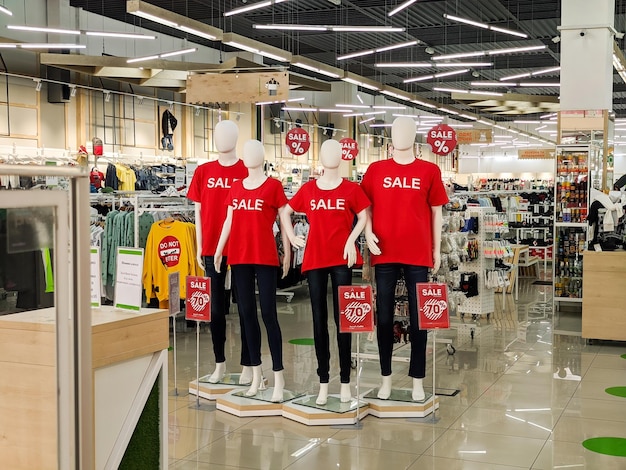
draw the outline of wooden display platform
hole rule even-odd
[[[434,397],[427,392],[425,402],[397,401],[392,399],[384,400],[376,398],[370,398],[366,396],[370,393],[375,395],[376,389],[365,394],[363,399],[369,403],[369,414],[381,418],[422,418],[427,416],[439,408],[439,397]],[[395,389],[391,392],[393,398],[393,392],[406,392],[410,395],[412,391],[408,389]]]
[[[314,395],[309,395],[303,398],[284,403],[283,408],[283,417],[309,426],[328,425],[350,425],[355,424],[357,417],[356,400],[352,400],[348,403],[341,403],[339,396],[329,395],[327,405],[316,405],[308,406],[301,403],[310,400],[313,405],[317,397]],[[369,413],[369,407],[366,401],[360,399],[359,416],[359,420],[365,418]],[[348,411],[341,411],[344,409]]]
[[[190,381],[188,388],[189,394],[194,395],[198,395],[202,398],[210,400],[216,400],[220,397],[232,391],[238,391],[248,387],[250,385],[240,385],[238,382],[240,374],[228,374],[225,378],[229,378],[218,383],[211,383],[207,382],[209,375],[200,378],[200,383],[199,388],[196,380]]]
[[[217,409],[234,415],[240,417],[282,416],[283,412],[283,404],[287,401],[303,396],[302,394],[298,395],[284,389],[284,400],[281,402],[271,402],[269,399],[273,392],[273,388],[268,388],[267,390],[259,391],[255,397],[250,397],[242,396],[245,391],[231,391],[217,398],[216,405]]]

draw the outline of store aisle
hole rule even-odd
[[[496,312],[489,321],[482,319],[478,324],[468,319],[453,332],[441,336],[452,337],[456,352],[452,357],[437,345],[437,391],[449,394],[459,389],[455,396],[441,396],[441,406],[434,419],[383,419],[367,416],[359,430],[326,426],[308,427],[281,417],[239,418],[220,411],[201,411],[194,409],[196,397],[187,395],[188,381],[195,378],[196,337],[194,328],[186,329],[182,321],[177,338],[178,352],[178,396],[169,398],[169,444],[170,468],[223,470],[248,469],[399,469],[484,470],[568,468],[602,470],[626,469],[626,457],[614,457],[587,450],[582,444],[583,440],[599,437],[626,437],[626,398],[609,394],[605,390],[610,387],[626,387],[626,344],[606,343],[587,345],[580,338],[551,334],[550,287],[523,283],[520,287],[520,300],[516,305],[509,296],[503,303],[501,295],[496,298]],[[299,392],[317,393],[316,363],[313,346],[292,344],[288,340],[313,337],[309,302],[303,287],[290,305],[279,299],[279,319],[283,333],[286,388]],[[228,319],[227,358],[239,358],[239,324],[234,306]],[[379,383],[378,361],[365,361],[362,375],[362,387],[373,387]],[[394,387],[409,386],[406,363],[394,362]],[[330,390],[335,394],[339,389],[338,364],[333,350]],[[201,357],[210,358],[210,333],[205,328],[201,334]],[[272,380],[270,355],[264,337],[263,360],[266,378]],[[426,389],[432,388],[432,357],[430,353]],[[174,390],[173,355],[170,351],[170,391]],[[212,372],[213,363],[200,363],[200,375]],[[227,369],[237,373],[239,366],[231,360]],[[626,454],[619,441],[612,449]]]

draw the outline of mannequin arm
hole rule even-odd
[[[364,209],[357,214],[357,222],[355,226],[349,236],[347,240],[344,248],[343,259],[347,260],[348,267],[352,267],[356,261],[357,256],[355,244],[356,240],[365,227],[367,222],[367,209]]]
[[[433,254],[433,267],[432,272],[435,273],[439,270],[441,262],[440,245],[441,247],[442,227],[443,220],[442,211],[442,206],[431,206],[432,216],[432,222]]]
[[[285,278],[287,275],[290,267],[291,259],[291,253],[290,240],[283,225],[283,229],[281,231],[281,235],[284,251],[283,261],[282,266],[282,278]],[[288,207],[288,204],[279,209],[279,215],[282,223],[283,221],[283,215]],[[289,215],[289,226],[291,226]],[[293,228],[291,228],[291,229],[293,233]],[[284,223],[280,224],[284,225]]]
[[[366,220],[365,233],[366,241],[369,249],[372,254],[376,255],[380,255],[381,251],[377,244],[378,244],[379,240],[373,232],[372,225],[372,214],[371,207],[366,209],[367,218]]]
[[[280,217],[281,225],[283,233],[286,233],[289,241],[293,247],[298,248],[304,248],[305,244],[305,239],[301,236],[296,236],[291,222],[291,215],[294,211],[289,204],[286,204],[280,212]]]
[[[221,267],[222,256],[223,250],[227,242],[230,235],[232,225],[233,211],[232,206],[229,206],[226,218],[224,222],[214,257],[214,266],[217,273],[220,273]]]
[[[201,208],[201,203],[195,202],[195,228],[196,232],[197,254],[197,261],[201,269],[203,270],[205,269],[204,262],[202,254],[202,231]]]

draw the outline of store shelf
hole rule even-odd
[[[582,303],[584,299],[580,298],[560,297],[554,297],[554,301],[557,302],[563,302],[578,303]]]

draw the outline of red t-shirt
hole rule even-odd
[[[391,159],[372,163],[368,168],[363,178],[361,186],[372,203],[372,217],[373,231],[379,240],[378,246],[381,250],[381,255],[372,255],[372,264],[395,263],[429,267],[433,267],[432,250],[432,212],[431,207],[444,205],[449,201],[442,181],[439,167],[432,163],[417,159],[408,165],[402,165]]]
[[[223,166],[216,160],[198,166],[189,187],[187,197],[193,201],[201,203],[202,245],[202,256],[214,256],[227,212],[227,197],[233,182],[240,180],[248,176],[248,170],[240,159],[233,166]],[[228,256],[228,243],[224,249],[223,255]]]
[[[234,183],[228,196],[227,203],[233,207],[233,215],[231,231],[229,240],[230,250],[228,261],[229,265],[248,264],[279,266],[277,247],[273,232],[273,226],[280,208],[284,206],[287,202],[281,182],[273,178],[269,178],[258,188],[251,190],[245,189],[241,180]]]
[[[352,230],[355,215],[370,206],[369,200],[358,184],[343,180],[337,188],[330,190],[320,189],[314,180],[304,184],[288,203],[294,211],[305,213],[310,223],[310,230],[307,238],[302,268],[303,273],[310,270],[342,265],[346,265],[347,261],[343,257],[343,251],[347,240]],[[356,265],[362,265],[362,258],[358,249]]]

